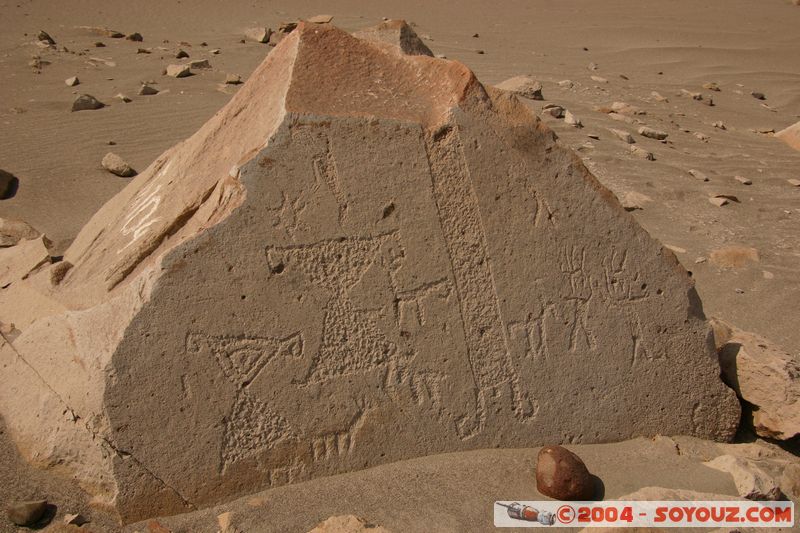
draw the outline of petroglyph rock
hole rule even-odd
[[[398,49],[359,39],[329,25],[300,23],[267,57],[225,107],[190,138],[164,153],[94,216],[63,255],[72,268],[55,284],[48,265],[0,293],[0,321],[13,324],[22,333],[0,347],[0,413],[27,459],[67,471],[128,522],[207,505],[260,489],[421,455],[494,446],[519,447],[562,442],[599,442],[660,433],[729,439],[737,428],[740,407],[733,392],[722,383],[704,315],[691,281],[672,254],[650,238],[618,202],[514,95],[480,85],[471,71],[458,62],[400,53]]]

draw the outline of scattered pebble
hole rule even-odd
[[[726,198],[722,197],[714,196],[709,198],[710,203],[719,207],[726,206],[729,202]]]
[[[721,121],[716,121],[712,123],[712,125],[713,127],[718,129],[725,130],[727,129],[725,124]]]
[[[689,97],[693,99],[698,101],[702,101],[703,97],[701,93],[689,91],[685,89],[681,89],[680,94],[683,96]]]
[[[591,79],[596,82],[605,84],[609,81],[605,78],[598,76],[591,76]]]
[[[610,128],[609,131],[618,138],[628,144],[634,144],[635,140],[629,132],[622,130]]]
[[[735,288],[735,292],[738,294],[743,294],[746,292],[743,289],[739,288]]]
[[[187,65],[180,65],[173,64],[166,67],[166,75],[171,77],[178,78],[182,78],[187,77],[191,75],[191,68]]]
[[[698,139],[704,142],[709,142],[707,141],[711,138],[709,136],[701,132],[695,132],[693,135]]]
[[[668,98],[655,91],[651,91],[651,95],[656,101],[661,102],[669,102]]]
[[[107,46],[102,41],[98,41],[94,43],[94,47],[101,48]]]
[[[475,50],[476,53],[481,55],[485,54],[485,51],[481,49],[477,49],[479,50]]]
[[[119,93],[114,97],[125,103],[129,103],[133,100],[132,99],[125,95],[121,93]]]
[[[546,104],[543,108],[543,113],[549,113],[552,117],[557,118],[563,118],[565,110],[563,107],[555,104]]]
[[[760,92],[755,91],[750,93],[753,98],[760,100],[766,100],[766,96],[761,92]]]
[[[597,64],[591,61],[587,68],[591,71],[597,71],[599,68]]]
[[[138,92],[139,95],[144,96],[150,95],[154,95],[158,94],[159,90],[146,83],[142,84]]]
[[[37,40],[44,43],[48,45],[55,45],[56,41],[45,31],[44,30],[40,30],[37,35]]]
[[[242,83],[242,80],[240,75],[236,74],[227,74],[225,81],[226,84],[233,85],[237,85]]]
[[[653,201],[651,197],[634,191],[629,191],[622,195],[620,202],[623,207],[626,211],[643,210],[646,204]]]
[[[111,173],[121,177],[130,177],[136,175],[136,171],[126,162],[119,156],[109,151],[102,160],[102,166]]]
[[[141,42],[143,41],[143,37],[140,33],[136,32],[129,34],[126,37],[127,40],[135,42]]]
[[[515,76],[496,85],[499,89],[511,92],[522,97],[534,100],[543,100],[542,89],[541,83],[528,76]]]
[[[152,50],[148,48],[138,48],[137,50],[137,54],[151,54],[152,52]]]
[[[320,24],[330,23],[333,19],[333,15],[316,15],[306,20],[311,23]]]
[[[76,86],[80,84],[80,80],[75,76],[68,78],[65,80],[65,84],[70,87],[72,87]]]
[[[29,501],[13,503],[7,510],[8,519],[16,525],[21,526],[32,526],[37,524],[43,517],[47,509],[47,500],[37,500],[35,501]]]
[[[562,501],[583,501],[592,500],[595,492],[594,482],[583,461],[574,453],[560,446],[548,446],[541,449],[538,455],[535,472],[536,482],[536,489],[543,495]]]
[[[691,169],[687,172],[695,178],[702,181],[706,182],[710,181],[706,174],[698,170],[694,169]]]
[[[635,145],[631,145],[629,149],[632,154],[643,159],[651,161],[655,160],[654,154],[640,147]]]
[[[573,88],[574,86],[574,82],[570,80],[563,80],[558,82],[559,87],[566,88]]]
[[[697,264],[701,264],[706,262],[707,260],[707,258],[702,256],[695,258],[695,263]]]
[[[720,92],[721,90],[717,83],[715,82],[710,82],[703,84],[703,86],[702,87],[708,90],[714,91],[716,92]]]
[[[577,117],[567,110],[564,114],[564,122],[577,128],[582,128],[583,126],[581,120]]]
[[[220,54],[221,50],[217,48],[218,49],[213,49],[208,52],[213,55],[217,55]]]
[[[601,137],[597,134],[596,134],[591,133],[587,134],[587,137],[594,140],[599,140],[600,138]]]
[[[86,94],[82,94],[75,99],[72,104],[71,111],[96,110],[104,107],[104,104],[91,95]]]
[[[179,59],[186,58],[190,57],[188,53],[184,50],[183,49],[179,49],[175,54],[175,58]]]
[[[271,29],[263,27],[256,28],[252,28],[245,31],[245,37],[249,40],[254,41],[260,43],[269,43],[271,37],[273,33]]]
[[[788,179],[787,182],[791,185],[795,187],[800,187],[800,179],[796,179],[792,178],[793,179]]]
[[[668,133],[645,126],[643,126],[638,129],[638,133],[642,136],[657,140],[663,140],[668,137]]]
[[[751,185],[752,183],[753,182],[749,179],[742,176],[737,175],[734,179],[740,183],[744,185]]]
[[[612,113],[608,113],[608,117],[614,120],[631,124],[635,121],[632,118],[616,112],[610,112]]]
[[[210,69],[211,65],[208,59],[203,59],[199,60],[196,60],[189,62],[189,67],[192,69]]]
[[[772,134],[776,133],[775,132],[774,128],[760,127],[762,128],[754,128],[750,130],[754,132],[756,132],[755,133],[767,135]]]
[[[63,519],[64,523],[68,525],[72,525],[81,526],[89,522],[87,519],[80,514],[65,514]],[[69,263],[66,264],[71,267]]]

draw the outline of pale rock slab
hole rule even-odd
[[[398,47],[404,54],[413,55],[421,55],[433,57],[433,53],[405,20],[385,20],[376,26],[360,30],[352,34],[357,38],[377,43],[385,43],[391,45],[393,49]]]
[[[165,152],[93,216],[64,255],[71,268],[55,277],[49,265],[0,292],[0,320],[21,332],[2,348],[0,412],[25,458],[42,467],[69,473],[124,522],[206,506],[257,490],[429,454],[493,447],[521,447],[564,442],[602,442],[667,432],[727,441],[735,433],[741,411],[734,393],[722,383],[702,307],[690,278],[674,256],[648,235],[572,153],[513,95],[483,85],[461,63],[404,53],[397,47],[353,37],[329,25],[299,23],[267,57],[225,106],[190,138]]]
[[[496,85],[498,89],[508,91],[522,97],[534,100],[543,100],[542,89],[541,83],[529,76],[515,76]]]
[[[731,455],[723,455],[703,464],[711,468],[730,473],[741,497],[753,500],[775,500],[779,498],[781,492],[778,483],[751,461]]]
[[[760,436],[783,440],[789,439],[800,433],[800,362],[797,357],[786,352],[767,340],[755,334],[743,331],[715,317],[713,321],[723,379],[736,391],[740,398],[753,406],[753,427]]]

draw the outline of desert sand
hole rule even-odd
[[[772,135],[800,120],[800,70],[800,8],[782,0],[762,2],[629,2],[617,0],[600,4],[586,1],[509,3],[501,8],[477,2],[430,5],[416,1],[399,6],[377,3],[273,3],[269,7],[211,2],[150,6],[89,2],[58,9],[44,2],[2,4],[0,62],[3,134],[0,144],[0,167],[20,179],[15,196],[0,202],[0,217],[23,219],[53,240],[52,255],[62,255],[95,212],[132,180],[107,173],[100,161],[111,150],[142,172],[164,151],[193,134],[242,87],[224,82],[232,74],[247,79],[272,48],[243,38],[247,29],[329,12],[335,25],[350,32],[379,23],[382,17],[408,20],[432,52],[465,63],[485,85],[526,74],[542,83],[543,101],[523,100],[619,199],[652,237],[669,248],[693,277],[705,311],[765,337],[797,356],[800,267],[798,262],[800,189],[788,180],[799,179],[800,154]],[[275,489],[212,509],[161,521],[178,531],[216,531],[216,515],[231,509],[243,531],[306,531],[332,514],[361,514],[393,531],[426,530],[418,515],[434,514],[446,493],[473,511],[448,517],[438,531],[491,530],[481,506],[503,496],[496,494],[514,471],[514,498],[537,496],[529,478],[533,449],[468,452],[425,457]],[[635,442],[575,448],[606,484],[606,497],[617,497],[652,484],[735,496],[736,489],[725,475],[700,469],[697,457],[678,459],[670,476],[663,475],[664,443]],[[0,500],[24,499],[39,494],[58,504],[60,513],[74,511],[90,515],[98,532],[117,528],[75,485],[60,483],[25,465],[9,440],[3,444]],[[208,58],[211,69],[194,69],[195,75],[177,79],[160,74],[167,65]],[[70,113],[73,99],[87,92],[107,105],[103,109]],[[143,42],[99,36],[86,26],[142,33]],[[583,125],[580,129],[542,111],[553,103],[563,107]],[[619,473],[612,457],[632,449],[640,462]],[[631,133],[636,147],[653,154],[653,162],[638,155],[610,129]],[[299,522],[288,508],[320,503],[318,511]],[[36,45],[38,30],[46,30],[57,42],[55,50]],[[642,126],[668,133],[664,143],[637,133]],[[159,90],[154,96],[137,94],[143,81]],[[423,484],[431,497],[422,499],[411,483]],[[71,87],[63,82],[74,75],[81,83]],[[178,49],[188,52],[189,59],[175,59]],[[133,100],[126,104],[115,96],[121,92]],[[710,201],[715,196],[728,202],[720,207]]]

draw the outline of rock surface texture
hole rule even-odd
[[[331,26],[302,23],[282,40],[230,102],[193,136],[164,153],[92,218],[63,256],[70,269],[51,277],[49,266],[0,291],[0,320],[21,332],[0,346],[0,411],[22,454],[34,464],[66,470],[127,521],[205,506],[259,489],[432,453],[492,447],[621,440],[637,435],[684,434],[723,440],[733,436],[740,416],[736,395],[722,383],[707,324],[692,283],[671,252],[655,242],[538,119],[511,94],[484,87],[464,65],[361,40]]]
[[[775,136],[780,139],[791,147],[797,150],[800,150],[800,122],[788,127],[783,130],[779,131]]]

